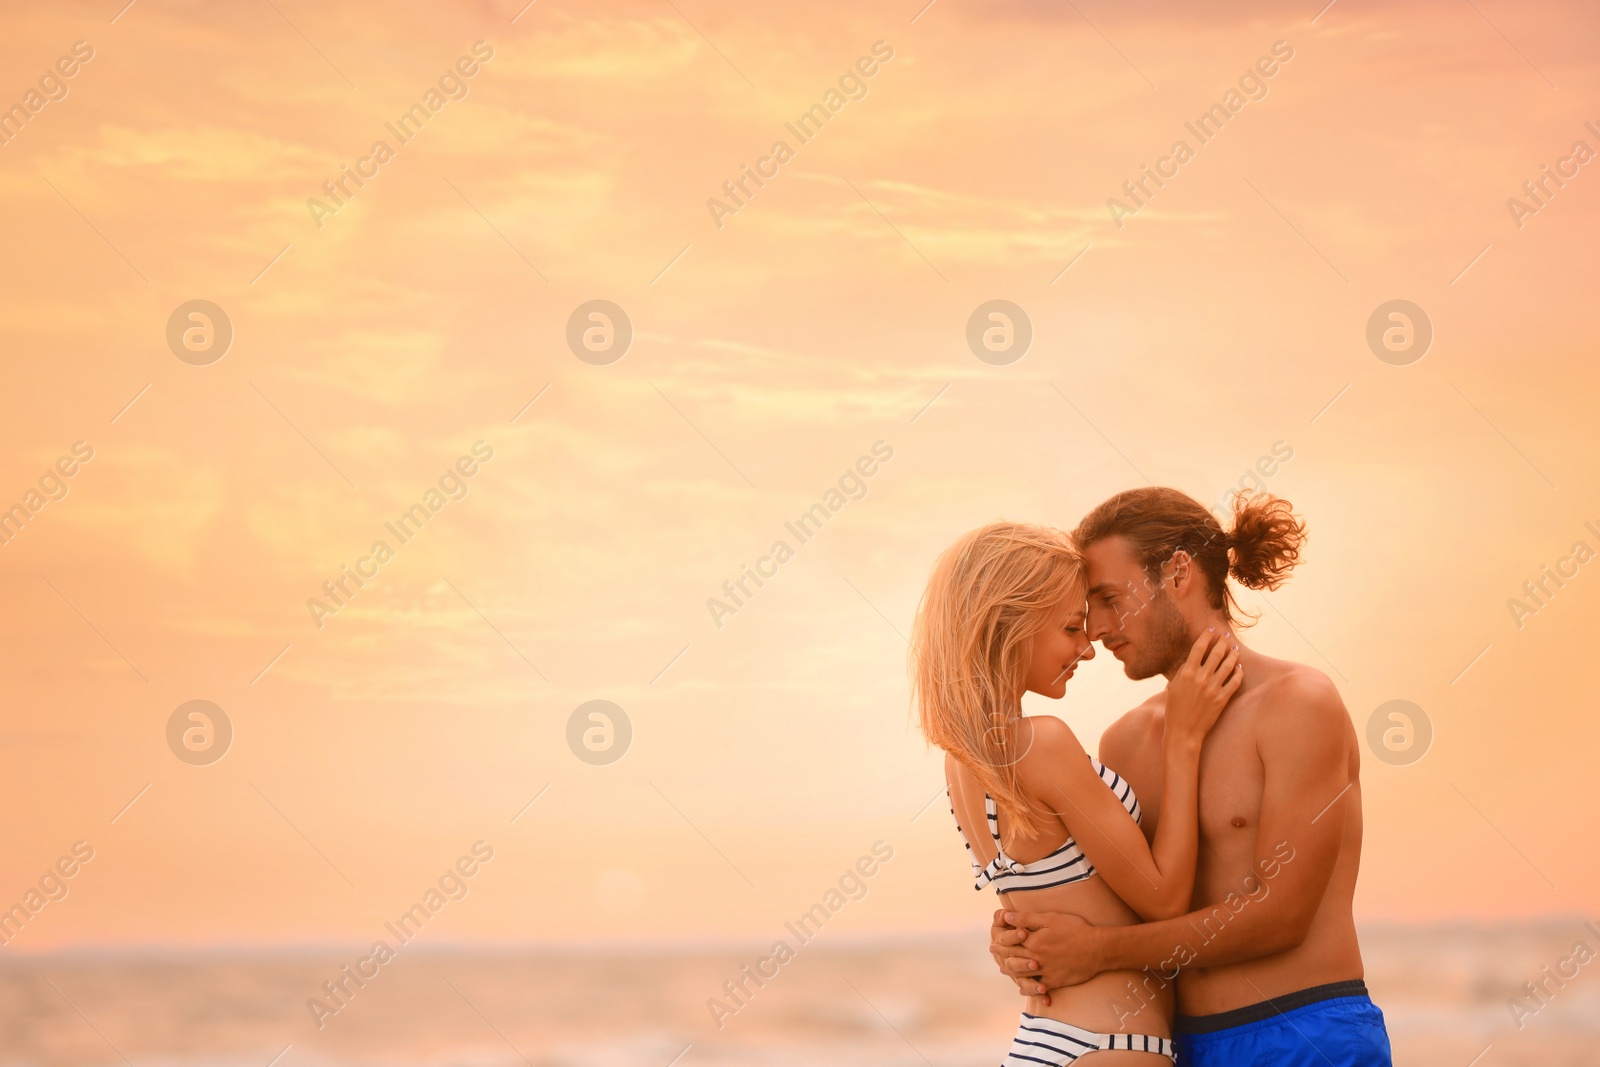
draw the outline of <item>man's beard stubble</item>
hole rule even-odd
[[[1161,591],[1152,598],[1146,610],[1149,614],[1147,635],[1137,643],[1144,647],[1136,656],[1125,663],[1125,675],[1134,681],[1171,673],[1183,664],[1194,642],[1194,636],[1190,634],[1181,614],[1165,593]]]

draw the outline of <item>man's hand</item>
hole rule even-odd
[[[990,951],[1001,973],[1012,979],[1022,996],[1040,995],[1045,997],[1045,1004],[1049,1002],[1045,987],[1037,979],[1037,963],[1027,955],[1027,949],[1020,947],[1027,931],[1019,930],[1008,923],[1005,918],[1008,913],[1003,908],[995,912],[992,926]]]
[[[1014,980],[1024,995],[1046,995],[1048,989],[1080,984],[1107,969],[1100,958],[1107,931],[1091,925],[1077,915],[1068,913],[1026,913],[998,911],[991,932],[991,952],[1003,973]]]

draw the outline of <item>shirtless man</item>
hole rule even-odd
[[[1367,996],[1352,910],[1362,834],[1358,741],[1348,714],[1332,682],[1320,670],[1253,652],[1240,644],[1244,682],[1203,744],[1199,773],[1199,858],[1190,913],[1174,919],[1122,927],[1095,927],[1074,914],[997,911],[992,939],[995,959],[1025,994],[1078,983],[1106,970],[1143,970],[1143,982],[1129,984],[1118,1018],[1133,1027],[1141,1010],[1162,1003],[1153,993],[1177,982],[1179,1067],[1388,1067],[1392,1060],[1382,1014]],[[1174,674],[1198,635],[1211,627],[1232,634],[1238,608],[1227,578],[1250,588],[1276,588],[1296,563],[1305,530],[1284,501],[1269,496],[1239,497],[1229,533],[1201,504],[1175,489],[1151,488],[1120,493],[1091,512],[1073,533],[1089,569],[1088,634],[1120,660],[1131,679]],[[1114,722],[1101,739],[1100,760],[1129,780],[1144,805],[1144,833],[1154,835],[1162,796],[1164,692]]]

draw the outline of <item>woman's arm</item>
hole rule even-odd
[[[1242,681],[1232,640],[1209,632],[1196,642],[1185,664],[1173,678],[1168,691],[1164,737],[1165,782],[1161,817],[1153,844],[1147,842],[1118,799],[1094,771],[1080,743],[1066,726],[1035,732],[1035,745],[1043,744],[1042,759],[1027,761],[1028,790],[1058,815],[1110,888],[1146,921],[1181,916],[1189,909],[1198,850],[1198,758],[1204,737]]]

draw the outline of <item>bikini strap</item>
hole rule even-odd
[[[985,885],[992,884],[1001,874],[1011,871],[1014,865],[1006,855],[998,830],[998,809],[992,797],[986,793],[985,798],[986,820],[995,846],[996,856],[980,871],[974,889],[982,889]],[[977,870],[977,864],[975,860],[973,866]]]
[[[1004,856],[1004,850],[998,830],[998,808],[992,797],[985,793],[985,807],[987,820],[990,832],[1000,856]]]

